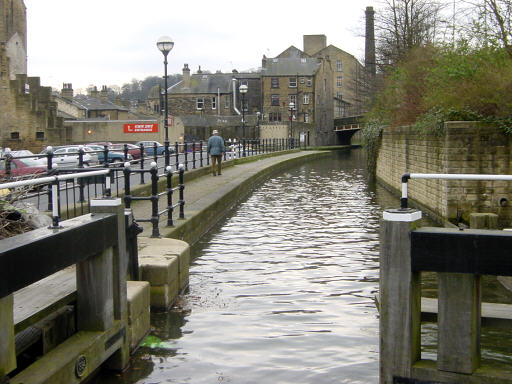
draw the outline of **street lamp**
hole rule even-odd
[[[239,86],[239,91],[242,96],[242,127],[243,133],[242,131],[243,147],[243,157],[247,156],[246,155],[245,150],[245,94],[246,94],[248,90],[248,86],[244,84],[243,84]]]
[[[165,163],[166,167],[170,165],[169,152],[169,147],[168,124],[168,87],[167,82],[168,78],[167,73],[167,56],[172,49],[174,45],[173,41],[170,37],[166,36],[161,36],[158,40],[156,45],[161,52],[164,56],[164,70],[165,68],[164,77],[164,91],[165,97],[164,106],[165,110],[164,114],[165,118],[164,122],[165,132],[165,143],[164,141],[165,149]]]
[[[295,104],[294,102],[290,102],[289,104],[290,116],[290,129],[291,143],[292,145],[290,146],[293,146],[293,113],[295,109]]]

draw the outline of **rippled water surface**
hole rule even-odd
[[[153,332],[133,358],[131,368],[124,376],[104,377],[98,382],[151,383],[290,383],[378,383],[378,313],[373,302],[378,288],[378,223],[383,208],[396,207],[398,203],[383,190],[376,191],[368,186],[362,150],[355,150],[307,163],[270,179],[258,188],[193,249],[194,257],[190,271],[190,291],[180,299],[179,307],[170,313],[152,315]]]

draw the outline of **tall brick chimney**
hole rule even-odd
[[[365,66],[366,70],[370,77],[370,79],[374,80],[376,75],[376,54],[375,45],[374,22],[374,16],[375,12],[372,6],[368,6],[365,11],[366,19],[366,25],[365,48]]]
[[[72,86],[72,83],[63,83],[63,86],[61,91],[61,95],[64,99],[72,101],[73,99],[74,94]]]
[[[103,102],[108,101],[108,89],[106,85],[103,85],[100,93],[100,97]]]
[[[188,64],[184,64],[183,73],[183,87],[188,88],[190,87],[190,70],[188,66]]]
[[[91,90],[91,97],[98,98],[99,94],[99,93],[96,86],[94,86]]]

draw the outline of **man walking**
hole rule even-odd
[[[223,138],[218,135],[218,130],[213,130],[212,135],[208,140],[207,148],[207,152],[211,157],[212,170],[213,176],[221,175],[221,168],[222,156],[226,151]]]

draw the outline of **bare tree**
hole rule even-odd
[[[405,54],[413,48],[435,42],[441,31],[445,26],[441,14],[442,9],[445,5],[438,1],[434,0],[382,0],[382,7],[376,14],[376,28],[377,50],[380,64],[391,64],[396,62]]]
[[[512,35],[512,0],[476,0],[474,1],[464,1],[474,10],[472,23],[469,36],[477,43],[489,46],[495,45],[504,48],[509,56],[512,57],[512,47],[511,43]]]

